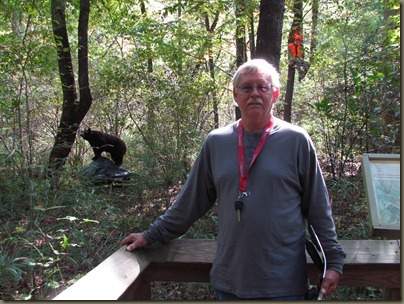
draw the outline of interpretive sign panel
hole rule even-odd
[[[392,238],[400,238],[400,154],[364,154],[362,158],[362,169],[364,176],[365,188],[369,209],[372,228],[372,235],[377,236],[382,236]]]

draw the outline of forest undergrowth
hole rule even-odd
[[[172,203],[182,185],[161,187],[150,191],[142,178],[134,178],[124,185],[95,185],[84,183],[78,178],[76,172],[66,172],[57,185],[50,185],[48,181],[38,178],[29,178],[22,172],[13,171],[7,172],[1,171],[0,175],[2,182],[0,186],[0,223],[2,228],[0,234],[0,300],[49,300],[83,276],[117,250],[121,239],[129,233],[143,230]],[[356,174],[333,181],[328,179],[327,183],[332,201],[332,208],[338,234],[340,239],[369,239],[369,221],[365,194],[360,172]],[[152,286],[152,300],[214,300],[213,289],[209,283],[188,283],[154,282]],[[216,235],[217,214],[214,207],[188,231],[184,238],[203,238],[214,239]],[[376,300],[381,298],[381,290],[377,288],[340,287],[329,300]]]

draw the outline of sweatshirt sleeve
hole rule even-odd
[[[184,185],[176,199],[167,211],[154,222],[150,225],[149,229],[141,233],[150,245],[155,242],[166,243],[185,234],[194,222],[200,218],[212,207],[216,200],[216,191],[212,180],[212,176],[206,142],[208,137],[205,142],[200,153],[197,158]]]
[[[328,192],[326,186],[318,160],[314,146],[308,134],[306,134],[307,142],[307,148],[303,153],[302,158],[304,157],[307,161],[301,162],[300,170],[302,189],[302,206],[303,214],[316,232],[324,250],[327,260],[327,269],[332,269],[342,274],[344,259],[346,255],[337,240],[337,235],[333,218]]]

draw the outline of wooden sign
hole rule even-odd
[[[371,222],[373,236],[380,236],[390,238],[400,238],[400,154],[363,154],[362,161],[362,170],[364,178],[365,188]]]

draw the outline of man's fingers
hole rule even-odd
[[[143,236],[139,233],[133,233],[128,236],[121,241],[121,246],[128,244],[127,248],[125,249],[128,251],[132,251],[137,248],[145,246],[147,243],[147,242]]]
[[[129,244],[126,248],[126,251],[133,251],[136,247],[134,244],[134,243],[130,245]]]
[[[333,270],[327,270],[325,279],[322,285],[321,292],[324,296],[325,296],[329,295],[335,291],[336,291],[338,284],[340,276],[341,275],[337,272]]]
[[[135,240],[132,235],[130,235],[128,236],[121,241],[120,246],[124,246],[123,245],[131,243]]]

